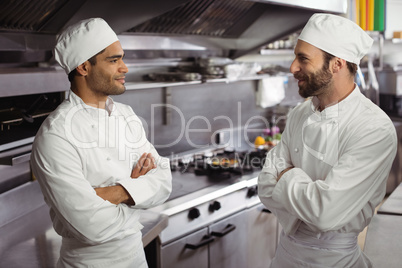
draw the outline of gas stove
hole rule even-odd
[[[195,151],[170,158],[171,164],[173,189],[170,198],[163,204],[150,210],[168,216],[168,226],[160,233],[159,238],[152,249],[147,250],[148,254],[158,256],[158,268],[181,267],[189,267],[195,263],[204,263],[199,267],[233,267],[234,262],[239,267],[248,267],[244,260],[262,260],[263,264],[269,263],[275,251],[277,236],[277,219],[261,203],[258,196],[257,181],[266,156],[267,150],[261,149],[254,149],[239,151],[228,148],[213,148],[205,151]],[[238,241],[251,241],[264,236],[263,249],[253,247],[253,243],[244,242],[239,244]],[[222,260],[228,261],[228,265],[222,265]]]
[[[232,148],[227,147],[225,148],[215,148],[179,155],[171,158],[170,162],[173,179],[173,188],[171,196],[168,201],[216,184],[231,184],[235,182],[243,176],[261,170],[264,163],[267,151],[266,149],[259,149],[238,151]]]

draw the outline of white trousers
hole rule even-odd
[[[57,268],[71,268],[92,267],[96,268],[101,267],[112,268],[148,268],[142,242],[142,236],[141,231],[135,234],[121,240],[113,241],[97,245],[85,245],[74,239],[68,238],[63,238],[60,253],[60,257],[57,264]]]
[[[295,235],[288,236],[282,231],[280,242],[278,246],[276,254],[271,264],[271,268],[293,268],[298,267],[321,268],[371,268],[372,265],[370,261],[361,250],[357,243],[357,234],[332,232],[320,233],[314,233],[302,223]]]

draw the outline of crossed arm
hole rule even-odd
[[[124,203],[128,205],[135,205],[135,201],[133,199],[129,194],[125,188],[120,185],[111,186],[98,188],[95,188],[96,194],[103,199],[117,205],[117,204]],[[149,171],[156,168],[155,160],[151,153],[144,153],[140,158],[137,163],[132,170],[131,174],[131,178],[134,179],[138,178],[140,176],[145,175]]]

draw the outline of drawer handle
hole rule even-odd
[[[3,157],[0,158],[0,165],[7,165],[12,166],[24,163],[29,162],[30,158],[31,152],[22,154],[18,155],[15,155]]]
[[[12,160],[12,165],[16,165],[22,163],[28,162],[30,159],[31,153],[27,153],[25,154],[13,157]]]
[[[211,232],[211,235],[218,237],[222,237],[235,230],[236,228],[236,226],[231,224],[229,224],[220,232]]]
[[[214,241],[215,239],[215,238],[211,236],[205,235],[202,239],[200,243],[195,245],[191,244],[186,244],[185,247],[186,248],[190,249],[195,250],[208,244]]]

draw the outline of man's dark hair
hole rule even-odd
[[[88,60],[92,66],[96,64],[97,60],[96,61],[96,56],[97,56],[105,51],[105,49],[104,49],[98,53],[97,54],[93,56],[89,59]],[[76,69],[73,69],[68,75],[68,79],[71,83],[73,81],[75,76],[76,76],[77,72]]]
[[[347,67],[352,77],[355,77],[357,72],[357,65],[353,63],[347,61]],[[331,59],[335,57],[335,56],[331,54],[324,51],[323,50],[324,54],[324,62],[325,66],[329,67],[329,63],[331,60]]]

